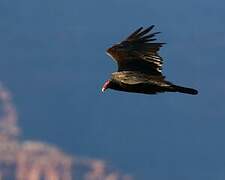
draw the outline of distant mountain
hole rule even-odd
[[[11,100],[11,96],[9,92],[0,84],[0,107],[1,111],[0,118],[0,180],[39,180],[43,179],[48,180],[72,180],[76,179],[81,180],[129,180],[133,179],[130,176],[122,174],[108,166],[108,165],[105,161],[87,158],[83,158],[69,155],[66,154],[56,147],[45,143],[33,141],[24,141],[20,140],[20,136],[21,130],[17,125],[17,113],[15,108]]]

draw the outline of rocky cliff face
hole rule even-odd
[[[67,155],[55,146],[40,142],[32,141],[24,141],[20,140],[20,135],[21,131],[17,124],[17,119],[18,119],[16,110],[12,102],[10,93],[0,83],[0,180],[131,180],[131,176],[123,175],[115,170],[112,170],[104,161]]]

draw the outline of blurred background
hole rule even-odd
[[[4,86],[1,92],[7,92],[16,114],[16,120],[9,121],[10,126],[15,128],[6,138],[1,137],[2,141],[11,140],[17,144],[22,152],[32,151],[50,153],[51,150],[56,151],[65,158],[76,157],[82,162],[97,161],[108,164],[95,171],[89,165],[79,172],[86,174],[72,179],[83,179],[91,178],[90,173],[102,172],[98,175],[92,175],[93,180],[102,180],[133,179],[144,180],[148,179],[161,180],[225,180],[225,113],[224,109],[225,87],[224,59],[225,35],[225,4],[224,0],[186,1],[173,0],[169,1],[129,0],[117,0],[111,1],[95,0],[91,1],[83,0],[19,0],[0,0],[0,80]],[[140,26],[145,26],[156,25],[155,31],[163,32],[158,37],[158,41],[167,43],[159,52],[164,59],[164,73],[168,79],[175,83],[192,87],[199,90],[199,96],[170,93],[155,95],[147,95],[123,93],[109,90],[102,94],[101,87],[110,74],[117,69],[115,63],[104,53],[107,48],[123,39],[130,33]],[[1,114],[4,118],[9,112],[5,110],[4,99],[7,95],[2,95]],[[105,166],[110,166],[110,172],[104,170]],[[12,104],[9,90],[14,98]],[[2,165],[5,172],[8,166]],[[1,122],[5,122],[1,117]]]

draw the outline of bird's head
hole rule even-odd
[[[103,93],[106,89],[110,88],[111,82],[111,80],[107,80],[102,87],[102,91]]]

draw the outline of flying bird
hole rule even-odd
[[[107,53],[113,60],[117,62],[118,68],[117,72],[112,73],[111,78],[105,82],[102,88],[103,93],[107,88],[122,91],[138,93],[150,94],[154,94],[162,92],[176,92],[190,94],[194,95],[198,94],[198,91],[194,89],[180,86],[174,84],[166,80],[162,72],[163,59],[159,54],[160,48],[166,43],[160,43],[156,41],[155,35],[161,32],[151,32],[154,26],[153,25],[145,29],[144,30],[142,26],[126,38],[126,39],[119,43],[114,45],[108,49],[107,48]]]

